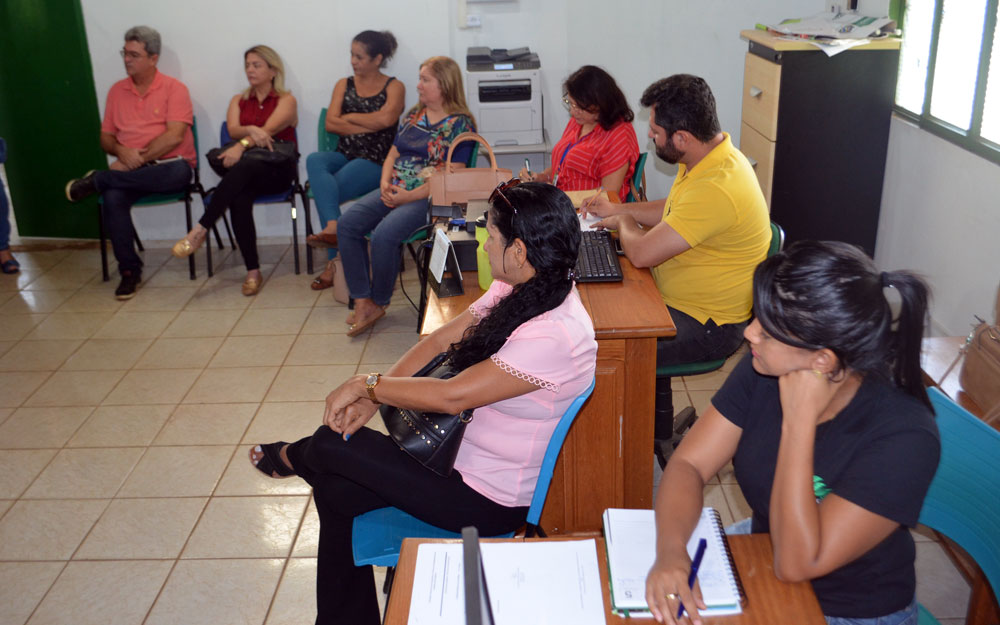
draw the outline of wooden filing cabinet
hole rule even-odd
[[[755,163],[755,169],[774,221],[784,228],[787,242],[804,239],[833,239],[861,245],[869,254],[874,254],[900,43],[897,39],[879,40],[829,57],[809,44],[778,39],[760,30],[741,31],[750,46],[745,58],[740,149]]]

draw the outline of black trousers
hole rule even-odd
[[[261,161],[244,158],[237,162],[226,174],[212,193],[210,202],[199,222],[205,229],[210,229],[228,207],[229,208],[235,237],[248,271],[259,268],[255,225],[252,212],[254,199],[259,195],[278,193],[288,190],[294,178],[294,167],[275,166]]]
[[[748,322],[718,325],[710,319],[704,324],[686,313],[668,306],[668,310],[676,328],[676,337],[657,340],[657,366],[693,363],[726,358],[736,351],[742,343],[744,330]],[[656,379],[655,417],[655,431],[654,438],[663,440],[671,438],[674,413],[670,377],[664,377]]]
[[[446,478],[437,475],[415,461],[386,436],[369,428],[362,428],[347,441],[324,425],[311,436],[290,444],[287,454],[298,475],[311,484],[320,519],[320,530],[317,572],[317,625],[340,624],[377,625],[380,621],[372,566],[354,567],[351,540],[353,517],[377,508],[394,506],[426,522],[457,533],[465,526],[476,526],[484,537],[515,531],[525,523],[528,507],[505,507],[482,495],[465,484],[457,471]]]

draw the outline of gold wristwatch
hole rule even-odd
[[[243,145],[243,147],[248,149],[251,147],[251,143],[247,137],[245,137],[241,139],[240,138],[239,143]]]
[[[368,375],[365,382],[368,395],[371,401],[376,404],[382,403],[376,398],[375,392],[375,388],[378,384],[380,382],[381,374],[373,372]]]

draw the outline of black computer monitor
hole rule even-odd
[[[462,529],[463,549],[463,560],[466,625],[493,625],[494,621],[488,593],[479,544],[479,537],[477,527],[467,527]]]

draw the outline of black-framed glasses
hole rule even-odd
[[[494,204],[498,197],[504,201],[513,211],[516,216],[517,212],[518,212],[516,208],[504,194],[504,192],[522,183],[521,180],[515,177],[505,182],[501,182],[493,191],[489,197],[488,200],[490,204]]]

